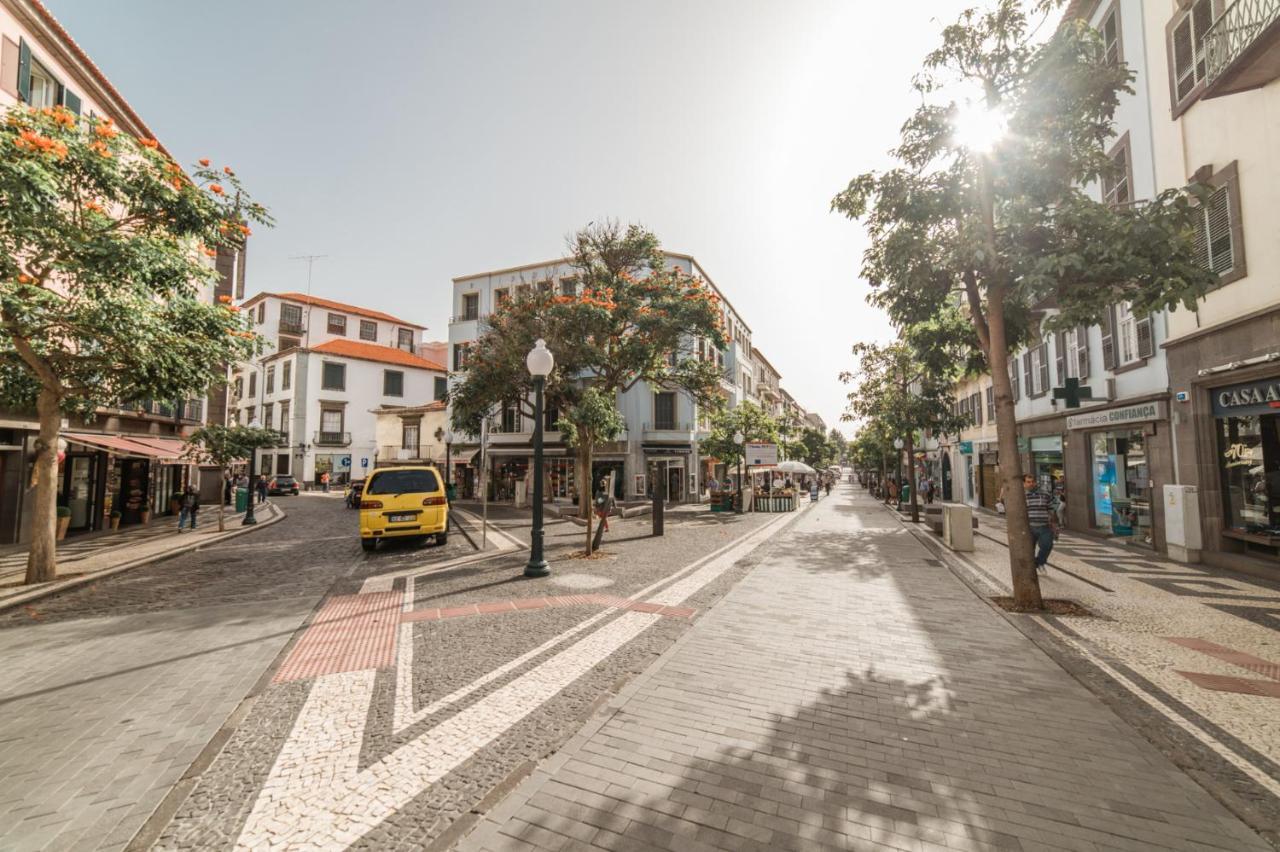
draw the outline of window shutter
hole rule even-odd
[[[82,103],[80,97],[65,87],[62,90],[62,103],[69,111],[77,115],[81,115]]]
[[[17,88],[19,96],[24,103],[30,102],[31,66],[32,57],[30,48],[23,38],[19,40],[19,55]]]
[[[1151,358],[1154,354],[1153,328],[1151,315],[1149,314],[1135,320],[1138,354],[1139,358]]]
[[[1020,399],[1020,384],[1017,358],[1015,357],[1009,361],[1008,367],[1013,401],[1016,402]]]
[[[1119,64],[1119,55],[1120,47],[1118,23],[1118,6],[1113,8],[1102,24],[1102,34],[1106,52],[1105,61],[1109,64],[1115,65]]]
[[[1039,367],[1041,392],[1047,393],[1051,385],[1050,378],[1050,367],[1048,357],[1048,342],[1041,342],[1040,349],[1041,354]]]
[[[1031,351],[1029,350],[1023,354],[1023,364],[1024,384],[1026,395],[1030,398],[1034,396],[1034,387],[1032,369]]]
[[[976,393],[970,396],[971,405],[974,411],[974,420],[976,425],[982,425],[983,421],[983,417],[981,403],[981,398],[979,393]]]
[[[1060,331],[1055,333],[1054,340],[1057,383],[1064,386],[1067,376],[1067,362],[1066,343],[1065,334]]]
[[[1102,345],[1103,365],[1105,370],[1114,370],[1116,366],[1116,356],[1114,336],[1114,308],[1109,306],[1104,312],[1102,326]]]
[[[1078,378],[1082,380],[1088,378],[1089,372],[1088,326],[1081,326],[1076,329],[1077,343],[1077,372]]]

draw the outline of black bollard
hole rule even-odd
[[[664,536],[664,501],[660,494],[655,494],[653,499],[652,516],[652,536]]]

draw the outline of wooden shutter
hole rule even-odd
[[[1034,396],[1034,386],[1032,370],[1032,358],[1031,351],[1029,350],[1023,354],[1023,364],[1024,384],[1027,396],[1030,398]]]
[[[61,94],[62,104],[71,112],[77,115],[81,115],[82,103],[81,98],[70,90],[63,86]]]
[[[32,56],[30,48],[23,38],[19,40],[19,55],[17,88],[19,96],[24,103],[28,103],[30,99],[31,69]]]
[[[1103,365],[1105,370],[1114,370],[1116,366],[1116,352],[1114,336],[1114,308],[1110,306],[1104,311],[1102,326],[1102,345]]]
[[[1009,361],[1009,374],[1013,401],[1017,402],[1020,398],[1020,383],[1018,365],[1016,357]]]
[[[1101,32],[1106,52],[1105,61],[1109,64],[1118,65],[1120,60],[1119,6],[1117,2],[1102,23]]]
[[[1150,313],[1140,318],[1136,318],[1135,324],[1138,354],[1139,358],[1151,358],[1154,354],[1154,345],[1152,319]]]
[[[1041,392],[1044,393],[1048,392],[1051,386],[1050,377],[1050,367],[1048,359],[1048,343],[1046,341],[1041,343],[1039,348],[1041,353],[1039,369],[1041,384]]]
[[[1087,378],[1089,374],[1088,326],[1081,326],[1076,329],[1077,345],[1077,377],[1082,380]]]
[[[974,413],[974,420],[976,425],[982,425],[983,421],[983,416],[980,393],[973,393],[970,398],[971,403]]]
[[[6,37],[0,37],[0,90],[16,98],[18,97],[19,59],[19,44]]]
[[[1054,340],[1057,383],[1064,386],[1067,376],[1067,362],[1066,341],[1065,334],[1060,331],[1055,333]]]

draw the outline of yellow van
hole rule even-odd
[[[447,500],[442,478],[432,465],[376,468],[366,479],[360,503],[360,531],[362,547],[367,551],[375,550],[378,539],[413,536],[417,537],[434,536],[437,545],[446,544],[449,524]]]

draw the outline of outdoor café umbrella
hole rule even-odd
[[[802,462],[794,460],[786,460],[777,465],[776,470],[784,473],[797,474],[817,474],[813,468]]]

